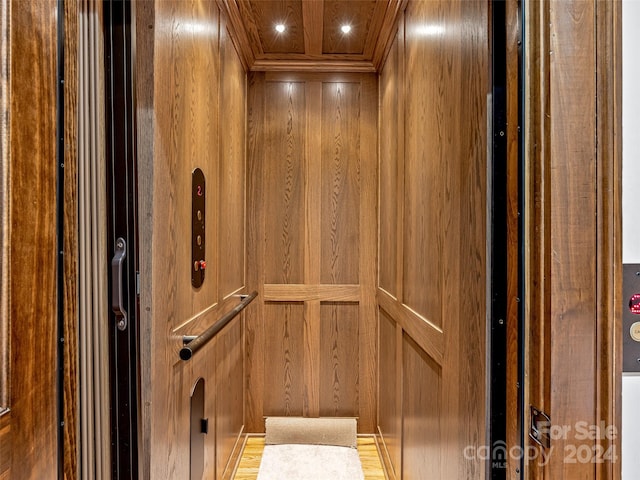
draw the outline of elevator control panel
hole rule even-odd
[[[640,372],[640,264],[623,264],[623,372]]]
[[[206,187],[204,174],[200,168],[196,168],[192,173],[192,214],[191,235],[192,255],[190,267],[191,273],[191,280],[193,288],[200,288],[205,278],[206,263],[205,248],[206,242],[205,219]]]

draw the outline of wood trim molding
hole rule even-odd
[[[400,303],[389,294],[378,287],[377,297],[378,303],[380,308],[388,313],[416,343],[440,365],[442,365],[444,358],[444,336],[443,331],[415,312],[405,305]]]
[[[291,71],[320,72],[343,72],[366,73],[375,73],[376,69],[372,63],[368,61],[351,61],[329,60],[276,60],[260,59],[254,61],[251,67],[252,71],[282,71],[287,72]]]
[[[584,478],[604,480],[620,479],[621,381],[621,133],[621,2],[606,3],[575,0],[556,4],[529,4],[527,14],[527,93],[525,142],[527,151],[527,264],[526,363],[525,406],[534,405],[550,414],[553,425],[574,425],[579,421],[597,425],[602,422],[617,429],[617,437],[578,441],[570,431],[566,438],[551,441],[554,452],[545,466],[530,461],[523,472],[530,478],[572,478],[579,474]],[[614,453],[618,460],[603,458],[604,462],[593,465],[567,465],[565,447],[584,445],[597,451]]]
[[[64,302],[63,324],[64,334],[64,394],[63,468],[65,480],[78,478],[78,469],[80,454],[79,374],[78,285],[78,137],[78,30],[79,2],[64,2],[65,82],[64,87],[64,143],[65,147],[64,158],[64,246],[64,285],[57,288],[63,288]]]
[[[622,204],[621,198],[622,190],[622,2],[596,2],[596,109],[598,113],[596,126],[598,174],[597,178],[598,242],[599,247],[596,260],[598,292],[597,305],[597,340],[596,419],[616,427],[618,434],[613,439],[603,438],[598,440],[603,451],[621,452],[621,446],[622,338]],[[621,461],[597,464],[596,480],[621,480]]]
[[[404,19],[404,12],[409,0],[395,0],[389,3],[386,15],[385,15],[383,24],[380,31],[379,37],[372,54],[372,61],[376,71],[380,71],[384,64],[386,58],[393,43],[395,35],[400,27],[402,30],[402,34],[404,37],[404,32],[401,25]]]
[[[313,55],[322,55],[323,19],[324,13],[323,2],[318,0],[311,1],[302,1],[302,10],[304,34],[305,51]]]
[[[228,21],[228,29],[246,71],[310,71],[371,73],[379,71],[390,48],[397,29],[399,20],[408,3],[408,0],[377,1],[364,52],[360,55],[326,55],[322,54],[323,14],[323,2],[316,0],[302,2],[305,37],[305,54],[288,54],[286,59],[277,54],[265,54],[261,49],[261,44],[256,25],[252,22],[252,16],[248,2],[237,0],[217,0],[219,8]]]
[[[9,408],[9,381],[10,375],[9,368],[10,362],[9,353],[10,331],[9,318],[9,293],[10,257],[9,253],[10,205],[9,139],[10,131],[10,101],[9,96],[10,80],[9,76],[10,64],[9,28],[10,4],[9,0],[0,0],[0,80],[1,84],[0,93],[0,412],[5,408]]]
[[[359,302],[361,297],[361,290],[360,285],[328,285],[318,284],[314,285],[296,284],[264,284],[264,301],[271,302],[303,302],[308,301],[331,302]]]

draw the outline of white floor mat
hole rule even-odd
[[[258,475],[258,480],[365,480],[358,452],[355,448],[322,445],[281,444],[283,445],[266,445],[264,450]]]

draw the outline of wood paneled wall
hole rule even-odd
[[[486,435],[486,331],[487,105],[489,56],[487,3],[483,2],[410,1],[380,76],[380,125],[379,274],[378,278],[380,394],[378,426],[386,447],[388,468],[396,478],[482,478],[485,466],[481,460],[464,456],[465,447],[483,445]]]
[[[308,74],[252,73],[250,77],[249,97],[248,202],[248,284],[261,292],[258,307],[247,314],[247,429],[253,432],[264,431],[264,416],[291,415],[312,417],[323,416],[357,416],[361,432],[374,432],[377,389],[375,299],[374,292],[376,254],[375,236],[377,79],[373,74]]]
[[[533,405],[546,412],[557,429],[565,428],[564,434],[553,437],[544,462],[537,457],[527,462],[525,473],[529,478],[574,479],[620,479],[620,473],[621,312],[621,143],[621,2],[576,1],[546,4],[531,1],[525,13],[527,36],[525,145],[526,149],[527,253],[526,375],[525,405]],[[599,435],[582,435],[579,423],[585,428],[598,428]],[[525,417],[525,431],[529,430],[529,419]],[[534,442],[529,441],[530,447],[539,448]]]
[[[209,420],[209,432],[205,441],[205,478],[229,478],[229,462],[243,427],[243,317],[238,317],[188,362],[179,360],[182,335],[198,335],[236,304],[245,284],[245,175],[246,75],[227,32],[226,22],[214,1],[196,0],[160,1],[137,4],[137,101],[139,181],[140,285],[142,432],[142,478],[189,478],[190,398],[192,388],[200,377],[205,380],[205,415]],[[194,289],[191,284],[191,175],[196,167],[202,168],[206,179],[206,273],[202,288]]]

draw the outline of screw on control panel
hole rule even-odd
[[[635,276],[640,276],[640,271],[639,271],[635,273],[637,275]]]

